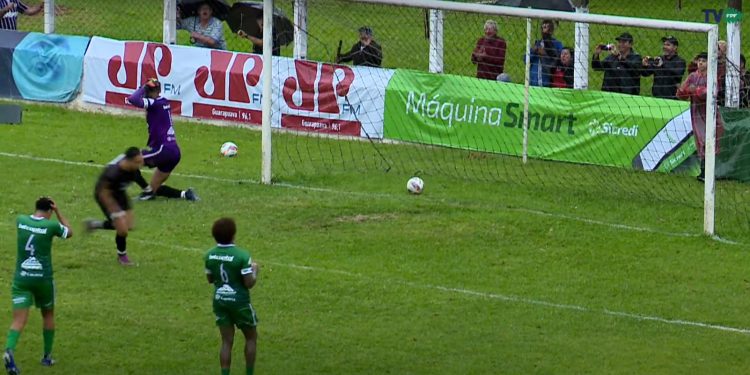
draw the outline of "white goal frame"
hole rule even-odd
[[[708,37],[707,48],[708,53],[707,114],[705,152],[704,218],[704,234],[715,235],[715,153],[717,97],[717,81],[718,25],[688,22],[591,14],[587,13],[573,13],[499,6],[493,5],[431,0],[348,0],[354,3],[367,3],[425,9],[435,11],[476,13],[516,17],[520,19],[552,19],[587,24],[593,23],[600,24],[674,30],[698,33],[706,33]],[[262,182],[269,185],[272,181],[271,160],[271,135],[270,112],[272,96],[269,92],[263,92],[262,156]],[[272,66],[270,57],[272,48],[269,37],[272,29],[272,19],[269,17],[264,20],[264,62],[263,77],[264,83],[270,83]],[[528,94],[524,108],[524,134],[528,128]],[[264,0],[264,8],[268,10],[273,9],[274,0]],[[527,85],[529,81],[529,71],[527,68],[525,80]],[[265,88],[270,89],[270,84],[266,84]],[[524,152],[523,161],[528,156]],[[588,57],[590,51],[584,51]]]

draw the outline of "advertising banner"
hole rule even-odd
[[[74,99],[80,88],[84,55],[90,38],[86,37],[22,32],[4,30],[0,30],[0,97],[55,102],[68,102]]]
[[[636,169],[670,171],[689,157],[692,131],[688,102],[594,91],[531,87],[529,104],[528,157],[561,161],[623,167]],[[386,138],[421,143],[518,156],[522,155],[523,139],[524,86],[520,85],[451,75],[439,75],[399,69],[393,76],[387,89],[384,126]]]
[[[150,78],[157,78],[162,82],[163,96],[171,101],[174,114],[190,117],[225,120],[257,125],[261,124],[262,56],[251,54],[147,42],[126,42],[94,37],[86,54],[84,66],[83,100],[91,103],[127,107],[124,98]],[[383,137],[383,115],[386,85],[393,74],[392,70],[331,64],[274,57],[273,66],[273,91],[272,126],[321,133],[378,138]]]

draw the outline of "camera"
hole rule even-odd
[[[657,66],[661,64],[662,60],[662,58],[658,56],[656,57],[649,57],[648,59],[648,63],[651,65],[655,65]]]
[[[598,46],[601,50],[606,51],[610,51],[616,47],[612,44],[599,44]]]

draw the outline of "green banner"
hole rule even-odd
[[[691,126],[688,102],[594,91],[531,87],[529,105],[528,156],[534,158],[650,170],[671,171],[690,156]],[[524,86],[461,76],[431,74],[406,70],[397,70],[386,89],[384,135],[390,139],[518,156],[522,154],[523,142]]]

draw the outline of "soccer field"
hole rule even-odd
[[[21,338],[16,357],[24,374],[218,374],[219,337],[211,311],[212,288],[205,281],[201,254],[213,245],[209,227],[215,218],[228,215],[238,220],[238,244],[249,249],[261,268],[259,281],[251,294],[260,319],[256,374],[523,374],[644,373],[737,374],[750,372],[750,283],[747,275],[748,235],[732,237],[735,243],[718,242],[700,235],[701,208],[635,199],[614,200],[598,190],[584,197],[563,193],[552,184],[536,189],[511,183],[483,182],[427,174],[425,194],[411,197],[403,189],[409,174],[370,168],[358,173],[346,168],[319,175],[287,172],[279,176],[280,184],[269,187],[254,183],[259,173],[259,132],[177,121],[176,128],[184,157],[168,184],[178,187],[194,186],[203,200],[194,202],[160,200],[134,203],[138,226],[129,238],[129,254],[139,267],[125,268],[117,265],[112,233],[83,234],[82,219],[101,215],[91,195],[100,167],[127,146],[145,144],[145,119],[76,112],[57,106],[25,104],[24,125],[0,127],[0,167],[4,183],[0,185],[2,256],[0,263],[0,300],[5,301],[0,326],[8,327],[11,317],[9,291],[15,259],[15,215],[31,212],[35,198],[50,194],[73,223],[76,236],[53,246],[57,292],[57,333],[54,353],[59,362],[53,369],[41,369],[41,320],[35,311]],[[238,158],[220,158],[217,148],[227,139],[240,145]],[[233,358],[233,373],[242,373],[244,365],[238,337]],[[300,171],[313,170],[316,162],[293,158]],[[299,146],[316,139],[283,135]],[[565,181],[562,176],[548,173],[546,179]],[[371,147],[363,142],[352,142],[352,147]]]

